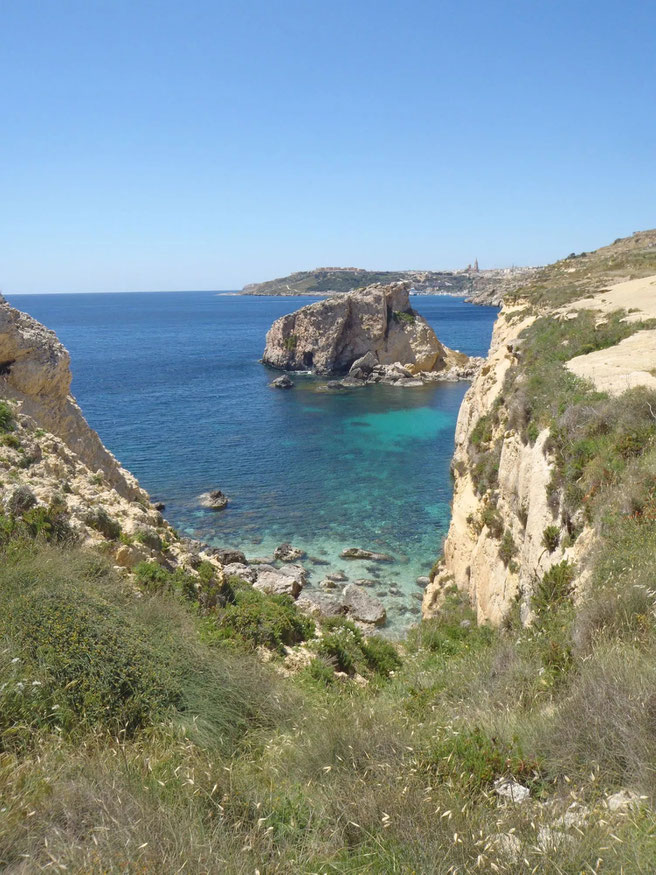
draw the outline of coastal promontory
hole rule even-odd
[[[377,369],[394,366],[407,370],[407,378],[422,373],[445,373],[454,368],[466,368],[471,364],[468,357],[443,345],[425,319],[409,305],[409,282],[397,282],[386,285],[377,284],[308,305],[275,321],[267,334],[263,362],[271,367],[291,371],[308,371],[321,375],[343,375],[351,370],[356,378]]]

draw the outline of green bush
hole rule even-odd
[[[67,729],[73,729],[80,722],[88,725],[101,724],[113,729],[131,732],[164,715],[169,707],[180,705],[182,692],[175,669],[147,639],[142,629],[128,619],[125,613],[91,592],[75,591],[65,585],[48,592],[29,586],[29,580],[23,578],[24,592],[2,593],[2,633],[10,637],[22,659],[35,668],[43,667],[45,688],[57,691],[62,704],[61,720],[68,721]]]
[[[349,674],[354,674],[362,660],[363,655],[362,648],[364,641],[364,637],[359,629],[351,621],[335,618],[329,624],[324,626],[324,634],[319,644],[318,653],[330,664],[334,666],[335,670]]]
[[[394,671],[402,666],[402,661],[399,655],[397,648],[389,641],[379,636],[370,636],[367,640],[360,645],[363,656],[368,667],[376,673],[385,676],[389,676],[390,672]]]
[[[491,503],[487,503],[481,513],[480,518],[481,525],[487,527],[492,537],[498,539],[503,537],[504,531],[503,520],[495,505]]]
[[[480,792],[490,788],[498,777],[508,776],[530,786],[540,780],[541,768],[537,760],[524,758],[517,741],[510,744],[478,727],[461,729],[453,733],[445,733],[432,745],[426,766],[443,780],[448,779],[455,781],[470,793]]]
[[[539,617],[545,616],[551,611],[557,609],[571,598],[575,569],[572,564],[565,560],[553,566],[545,573],[535,589],[532,599],[533,608]]]
[[[416,317],[414,313],[405,311],[393,311],[392,318],[397,322],[401,324],[414,324],[416,320]]]
[[[121,533],[121,528],[119,523],[109,515],[109,514],[102,506],[89,511],[85,517],[86,524],[98,531],[105,537],[110,540],[117,540]]]
[[[217,616],[217,627],[221,636],[226,639],[237,639],[252,646],[262,645],[281,651],[285,645],[290,646],[313,637],[315,626],[312,619],[302,616],[298,611],[292,598],[285,595],[266,595],[248,586],[232,584],[232,599]]]
[[[322,685],[328,686],[334,683],[335,679],[335,675],[333,667],[325,659],[318,657],[314,657],[307,668],[307,672],[310,678]]]
[[[0,401],[0,432],[8,432],[14,430],[15,426],[15,421],[12,409],[6,401]]]
[[[518,553],[518,549],[509,530],[505,530],[499,549],[499,555],[503,563],[508,568],[514,557]]]
[[[21,441],[16,434],[10,432],[3,435],[1,443],[6,446],[12,449],[19,450],[21,449],[22,445]],[[2,426],[0,424],[0,431],[2,430]]]
[[[470,444],[477,449],[491,441],[493,435],[495,424],[495,420],[493,414],[485,414],[478,419],[470,435]]]
[[[138,584],[143,587],[151,591],[162,591],[173,586],[173,575],[155,562],[142,561],[135,566],[134,571],[136,578]]]
[[[68,521],[67,516],[52,504],[49,508],[41,506],[33,507],[22,515],[22,528],[26,529],[29,536],[35,538],[41,537],[49,542],[60,543],[76,541],[76,536]]]
[[[555,525],[549,525],[543,530],[542,544],[549,553],[553,553],[559,545],[561,532],[559,527]]]

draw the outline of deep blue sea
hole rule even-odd
[[[468,384],[463,381],[410,389],[374,386],[337,394],[321,391],[322,381],[294,377],[297,387],[289,392],[268,388],[276,374],[259,363],[267,329],[276,318],[316,299],[252,297],[203,292],[102,294],[8,295],[10,302],[54,330],[72,355],[73,390],[87,418],[109,448],[155,498],[166,503],[165,517],[180,531],[218,546],[240,547],[250,556],[270,555],[279,542],[289,541],[352,577],[378,577],[393,628],[411,622],[418,612],[416,577],[428,571],[438,553],[449,522],[451,489],[449,469],[456,416]],[[411,301],[445,344],[470,354],[486,355],[497,310],[445,296],[416,296]],[[349,545],[391,553],[397,560],[392,566],[339,560],[339,552]],[[197,495],[220,487],[231,499],[225,512],[213,512],[199,507]],[[314,585],[330,568],[306,562]],[[391,584],[402,590],[402,597],[387,595]]]

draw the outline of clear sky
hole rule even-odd
[[[656,2],[643,0],[230,0],[0,0],[0,288],[8,292],[228,289],[324,264],[384,269],[460,267],[478,257],[481,267],[543,263],[656,225]]]

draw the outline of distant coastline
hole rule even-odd
[[[244,286],[241,294],[255,296],[289,296],[308,295],[320,297],[344,293],[373,284],[406,281],[411,283],[413,295],[452,295],[478,304],[499,306],[505,295],[513,291],[530,281],[539,268],[533,267],[514,267],[486,270],[480,270],[476,262],[463,270],[447,271],[370,271],[358,268],[327,267],[293,273],[287,276],[260,283],[252,283]]]

